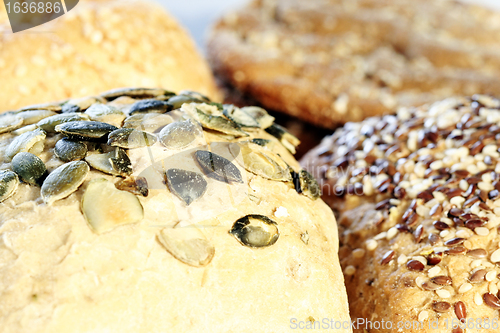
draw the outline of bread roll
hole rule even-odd
[[[273,124],[273,119],[261,108],[235,108],[210,102],[205,96],[190,92],[175,96],[162,89],[116,90],[86,99],[45,105],[43,110],[22,110],[0,116],[0,182],[0,326],[5,333],[21,332],[284,332],[319,324],[326,320],[344,325],[340,332],[350,332],[347,299],[338,257],[338,237],[335,219],[331,210],[318,196],[316,181],[300,168],[291,153],[297,143],[285,130]]]
[[[500,53],[499,12],[450,0],[383,0],[330,0],[254,0],[244,7],[221,18],[214,27],[208,43],[208,56],[216,75],[229,84],[254,98],[267,108],[283,112],[318,126],[332,129],[348,121],[359,121],[367,117],[395,112],[397,107],[403,105],[418,105],[455,95],[500,92]]]
[[[219,98],[210,69],[195,47],[194,43],[184,29],[163,9],[158,5],[148,1],[134,0],[81,0],[76,7],[64,15],[48,23],[19,33],[12,34],[4,7],[0,5],[0,76],[8,79],[8,85],[3,84],[0,93],[0,111],[11,110],[27,105],[90,95],[118,87],[140,86],[147,87],[165,86],[177,92],[186,89],[197,90],[215,99]]]
[[[374,117],[358,123],[349,123],[327,138],[301,161],[305,167],[321,178],[325,200],[336,211],[340,227],[340,257],[345,276],[351,312],[354,321],[365,320],[364,324],[354,327],[354,332],[365,332],[368,320],[375,324],[368,332],[498,332],[500,324],[499,278],[500,174],[499,152],[500,132],[500,100],[482,95],[476,95],[471,98],[450,98],[433,104],[411,109],[403,108],[394,116]],[[460,320],[464,320],[465,324],[453,330],[453,324],[458,325]],[[392,329],[382,325],[382,320],[392,324]]]

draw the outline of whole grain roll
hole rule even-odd
[[[118,87],[140,86],[147,87],[165,86],[177,92],[186,89],[196,90],[218,100],[219,95],[214,83],[210,69],[196,49],[194,43],[184,29],[160,6],[149,1],[135,0],[81,0],[76,7],[63,16],[40,26],[12,35],[4,6],[0,4],[0,76],[9,84],[3,84],[0,93],[0,111],[10,110],[31,104],[87,96]]]
[[[276,125],[264,109],[254,107],[238,108],[212,102],[201,94],[190,92],[175,95],[163,89],[139,89],[114,90],[93,97],[20,110],[0,115],[0,250],[0,325],[3,333],[66,332],[275,332],[304,331],[325,321],[342,325],[341,332],[350,332],[347,299],[338,257],[338,236],[334,215],[320,198],[316,181],[301,168],[291,154],[298,142],[284,129]]]
[[[304,157],[301,164],[321,179],[325,201],[336,211],[340,228],[340,254],[353,320],[361,324],[354,327],[355,332],[410,332],[498,332],[500,321],[499,315],[500,259],[500,100],[484,95],[475,95],[471,98],[452,98],[416,108],[401,108],[396,115],[369,118],[362,122],[346,124]],[[382,325],[382,321],[390,322],[392,326]]]

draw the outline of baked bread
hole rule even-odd
[[[370,116],[395,112],[398,105],[418,105],[455,95],[461,96],[477,93],[499,93],[500,53],[498,47],[500,40],[499,13],[472,5],[446,0],[426,0],[422,1],[402,0],[326,0],[255,0],[240,10],[226,15],[214,27],[208,43],[208,56],[215,73],[224,81],[256,99],[268,109],[284,112],[321,127],[333,128],[348,121],[359,121]]]
[[[377,322],[379,329],[368,329],[367,332],[400,332],[398,323],[421,321],[423,326],[404,327],[403,332],[498,332],[500,304],[498,290],[500,286],[499,274],[500,178],[499,148],[500,132],[500,100],[483,95],[476,95],[471,98],[452,98],[417,108],[401,108],[396,115],[369,118],[362,122],[346,124],[304,157],[301,164],[321,178],[324,200],[336,211],[340,229],[340,257],[345,277],[353,322],[360,318]],[[393,323],[392,330],[385,326],[380,326],[382,320]],[[460,319],[467,324],[454,330],[452,324],[459,324]],[[361,325],[355,327],[354,332],[365,332]]]
[[[26,108],[0,116],[0,220],[0,326],[3,332],[242,332],[287,332],[294,326],[302,328],[326,318],[342,323],[349,323],[347,299],[338,257],[338,237],[332,210],[319,198],[317,182],[301,169],[290,152],[297,143],[285,130],[273,124],[273,119],[262,109],[254,107],[240,108],[214,103],[198,93],[188,92],[176,95],[162,89],[117,89],[75,102],[53,103],[37,109]],[[341,332],[352,332],[347,324]]]
[[[8,79],[9,85],[3,85],[0,94],[0,111],[11,110],[35,103],[43,103],[95,94],[118,87],[140,86],[147,87],[165,86],[176,92],[186,89],[196,90],[217,100],[220,98],[207,63],[196,50],[194,43],[184,29],[160,6],[149,1],[133,0],[80,0],[77,6],[66,14],[46,24],[12,35],[4,6],[0,4],[0,76]]]

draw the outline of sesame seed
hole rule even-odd
[[[344,274],[348,276],[354,275],[356,271],[356,268],[354,266],[350,265],[346,267],[344,271]]]
[[[492,253],[490,260],[495,263],[500,262],[500,249],[498,249]]]
[[[462,196],[458,196],[454,197],[450,199],[450,203],[456,205],[457,207],[461,207],[464,202],[465,202],[465,198],[461,197]]]
[[[474,300],[475,304],[479,306],[483,304],[483,299],[479,293],[475,293],[474,298]]]
[[[364,256],[366,252],[364,249],[359,248],[352,250],[352,254],[354,258],[359,258],[357,259],[364,257]]]
[[[398,232],[398,229],[395,227],[393,227],[391,228],[387,231],[387,233],[386,237],[389,241],[390,240],[396,236]]]
[[[373,237],[373,239],[378,241],[379,240],[383,239],[387,237],[387,232],[382,232]]]
[[[483,182],[479,182],[477,185],[479,189],[484,191],[488,191],[488,192],[494,189],[493,185],[491,183]]]
[[[369,251],[372,251],[376,249],[378,245],[378,243],[376,240],[372,239],[371,239],[366,242],[366,246]]]
[[[467,249],[469,250],[472,249],[473,246],[471,241],[467,240],[465,242],[464,240],[463,246]]]
[[[435,192],[437,191],[433,192],[432,193],[433,197],[438,201],[441,203],[445,201],[446,199],[446,197],[443,193],[439,192]]]
[[[488,236],[489,232],[489,229],[484,227],[478,227],[474,229],[475,233],[480,236]]]
[[[440,236],[444,238],[445,237],[450,234],[449,230],[443,230],[440,232]]]
[[[486,281],[491,282],[495,280],[496,278],[497,273],[494,271],[489,271],[485,276]]]
[[[469,185],[466,180],[462,179],[463,180],[460,180],[459,184],[459,188],[463,190],[464,191],[466,191],[469,187]]]
[[[416,260],[421,262],[424,266],[427,265],[427,259],[425,257],[421,256],[414,256],[412,259]]]
[[[406,263],[408,259],[406,255],[404,254],[402,254],[398,257],[397,262],[400,265],[402,265]]]
[[[428,311],[424,310],[420,312],[418,316],[418,321],[421,322],[422,322],[428,319],[429,315]]]
[[[466,282],[467,283],[462,284],[459,289],[458,292],[461,294],[465,293],[471,290],[473,286],[470,283]]]
[[[437,295],[441,298],[450,298],[451,296],[451,295],[450,291],[449,291],[445,289],[439,289],[435,291]]]
[[[429,216],[430,209],[427,207],[423,205],[419,205],[421,206],[417,206],[416,211],[416,212],[419,216],[424,217],[424,218]]]
[[[482,261],[481,259],[475,259],[477,260],[473,260],[470,265],[472,269],[473,268],[474,269],[479,267],[480,265],[481,267]]]
[[[456,232],[455,236],[461,238],[468,238],[470,235],[469,231],[464,229],[461,229]]]
[[[496,284],[497,283],[491,282],[490,282],[488,286],[488,289],[491,294],[495,294],[495,295],[497,294],[499,290]]]
[[[428,275],[431,278],[439,275],[441,271],[441,268],[437,266],[435,266],[430,269],[429,268]]]

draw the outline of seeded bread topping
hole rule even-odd
[[[292,318],[302,321],[326,317],[341,321],[349,320],[342,273],[337,260],[337,233],[333,213],[320,199],[317,181],[297,163],[290,152],[299,142],[284,129],[274,124],[273,119],[264,109],[256,107],[241,108],[215,103],[202,94],[186,91],[175,94],[164,89],[126,88],[87,98],[27,107],[0,116],[0,240],[0,324],[3,332],[83,332],[109,330],[115,332],[225,331],[254,332],[256,327],[263,327],[263,331],[275,331],[288,326]]]
[[[500,221],[500,100],[482,95],[476,95],[471,98],[452,98],[417,108],[401,108],[397,114],[371,118],[359,123],[349,123],[327,138],[304,158],[303,165],[320,178],[325,199],[338,214],[340,224],[341,262],[344,270],[353,318],[382,318],[396,322],[400,320],[418,320],[428,323],[438,319],[444,326],[444,320],[499,319],[500,255],[499,231]],[[492,327],[484,329],[467,329],[466,332],[496,332]],[[450,327],[440,326],[441,332],[452,332]],[[412,332],[431,332],[431,330],[408,330]],[[389,330],[375,330],[379,332],[393,332]]]
[[[208,46],[208,56],[217,76],[242,92],[254,98],[268,108],[284,112],[321,127],[333,128],[348,121],[359,121],[367,117],[395,112],[398,106],[417,105],[455,95],[459,96],[476,93],[494,93],[500,91],[498,76],[500,65],[500,55],[498,51],[500,13],[457,1],[439,0],[412,1],[348,0],[254,0],[240,10],[226,14],[214,27]]]

